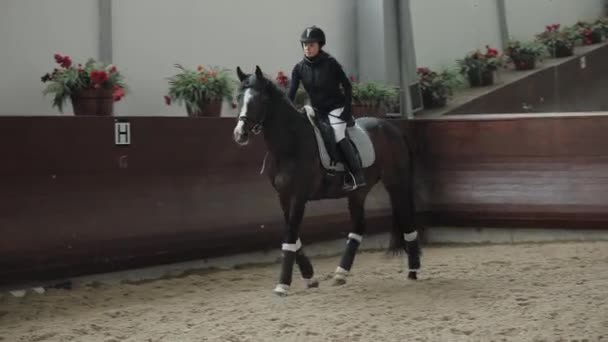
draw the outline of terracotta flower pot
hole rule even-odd
[[[433,92],[428,90],[424,90],[423,89],[422,94],[423,105],[425,109],[429,109],[440,108],[445,107],[447,103],[447,97],[443,96],[444,97],[440,97],[434,96]]]
[[[470,70],[467,75],[470,84],[472,87],[491,86],[494,82],[494,72],[491,70],[482,70],[484,71],[476,70]]]
[[[566,45],[565,43],[559,41],[555,43],[554,49],[550,49],[550,52],[553,58],[560,58],[572,56],[574,52],[573,46]]]
[[[193,117],[220,117],[221,114],[222,102],[221,100],[215,100],[202,102],[199,105],[201,109],[200,111],[194,112],[187,108],[188,116]]]
[[[74,115],[79,116],[112,116],[114,107],[114,98],[112,89],[85,89],[71,95],[71,99],[74,112]]]
[[[602,31],[600,30],[593,30],[589,36],[590,44],[596,44],[601,43],[602,39]]]
[[[519,54],[511,57],[514,63],[516,70],[531,70],[535,68],[536,64],[536,57],[533,55],[523,54]]]

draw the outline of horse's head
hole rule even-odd
[[[259,66],[256,66],[255,74],[244,74],[240,67],[237,67],[237,74],[240,81],[239,96],[239,112],[238,121],[233,133],[235,142],[241,145],[246,145],[249,140],[249,133],[260,134],[267,115],[269,97],[268,92],[271,81],[265,78]]]

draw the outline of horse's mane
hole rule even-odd
[[[265,77],[269,84],[268,85],[269,92],[271,96],[280,99],[286,103],[296,112],[301,114],[305,113],[303,109],[298,109],[289,99],[287,93],[278,87],[278,85],[271,81],[269,78]]]

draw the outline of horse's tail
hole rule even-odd
[[[408,138],[393,124],[387,121],[383,125],[390,151],[387,152],[389,162],[385,163],[383,170],[383,182],[388,193],[392,208],[392,214],[393,222],[391,232],[391,238],[389,246],[389,253],[399,254],[408,248],[404,238],[404,234],[416,229],[415,218],[414,187],[414,173],[415,169],[413,151],[412,147]]]

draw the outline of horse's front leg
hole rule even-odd
[[[296,252],[295,262],[298,266],[300,270],[301,275],[307,288],[315,288],[319,286],[318,280],[314,278],[314,269],[312,264],[310,260],[306,255],[303,247],[301,243],[296,242],[297,246],[300,246]],[[291,200],[290,196],[280,196],[279,197],[282,209],[284,214],[284,217],[286,228],[289,224],[290,212]]]
[[[298,262],[303,277],[307,283],[308,287],[318,286],[318,282],[313,278],[313,269],[309,259],[304,255],[299,237],[299,229],[303,218],[306,202],[306,196],[293,196],[286,195],[286,197],[281,196],[281,202],[285,215],[286,222],[282,246],[282,264],[279,282],[273,291],[279,295],[286,295],[292,283],[293,269],[294,262]]]

